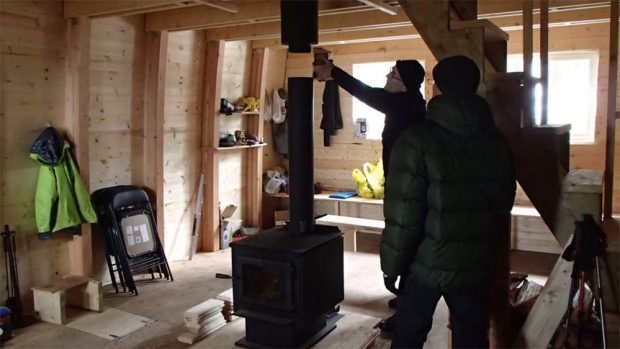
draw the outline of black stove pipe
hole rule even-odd
[[[299,235],[308,235],[314,231],[314,209],[313,146],[313,79],[309,77],[290,77],[288,81],[288,107],[287,111],[288,127],[289,169],[289,201],[290,221],[289,226],[292,233]]]

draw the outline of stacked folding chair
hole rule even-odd
[[[159,277],[174,281],[157,232],[157,228],[151,204],[145,191],[136,186],[125,185],[106,188],[98,190],[92,194],[92,200],[95,205],[99,220],[99,229],[105,241],[106,247],[106,258],[113,286],[116,292],[119,293],[119,286],[126,292],[138,294],[134,278],[135,274],[151,273],[151,279],[155,279],[155,273],[159,273]]]

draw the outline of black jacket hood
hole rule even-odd
[[[49,165],[55,165],[59,163],[64,153],[64,139],[57,130],[50,126],[45,129],[36,139],[31,148],[31,154],[37,155],[37,160]]]

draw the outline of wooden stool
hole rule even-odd
[[[103,291],[101,281],[96,280],[81,276],[67,276],[61,280],[52,284],[39,287],[33,287],[35,315],[39,320],[61,325],[66,323],[66,315],[65,308],[67,304],[81,308],[100,312],[102,308]]]

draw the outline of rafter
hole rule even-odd
[[[77,17],[93,17],[119,15],[127,15],[166,10],[197,5],[198,3],[191,1],[167,0],[140,0],[128,1],[92,0],[88,1],[80,0],[64,0],[64,15],[66,18]]]
[[[394,7],[386,3],[382,0],[357,0],[364,4],[368,5],[374,8],[390,15],[396,15],[396,11]]]
[[[406,16],[399,9],[397,15],[391,16],[378,12],[356,13],[339,15],[323,16],[319,17],[319,43],[324,45],[328,43],[336,43],[340,42],[347,43],[380,39],[410,38],[417,33]],[[279,22],[272,22],[250,25],[242,25],[210,29],[206,30],[207,37],[211,40],[248,40],[261,41],[257,47],[279,46],[280,29]],[[585,10],[570,10],[556,11],[549,14],[550,27],[562,26],[568,24],[572,25],[601,23],[609,20],[609,6],[605,7],[597,7]],[[501,17],[481,14],[481,18],[489,16],[492,22],[506,31],[520,30],[522,25],[522,15],[508,15]],[[535,22],[537,26],[538,17]]]
[[[243,2],[238,2],[238,13],[234,14],[203,6],[196,7],[189,9],[180,9],[151,13],[147,15],[146,31],[169,30],[208,29],[212,28],[274,22],[279,23],[280,12],[279,1],[271,0],[251,0]],[[400,8],[394,8],[397,13],[393,16],[389,16],[367,5],[362,5],[358,0],[352,1],[344,0],[340,1],[319,1],[319,21],[323,16],[342,15],[349,13],[358,13],[361,21],[366,17],[385,16],[395,23],[403,21]],[[510,16],[516,16],[522,14],[522,0],[507,0],[503,1],[491,0],[479,0],[478,7],[479,18],[498,18]],[[550,13],[559,12],[575,9],[586,9],[592,7],[609,7],[609,1],[601,0],[549,0]],[[538,2],[534,2],[536,14],[538,11]],[[279,24],[272,24],[279,29]],[[410,25],[410,21],[404,20]]]
[[[250,0],[237,3],[238,11],[236,14],[222,12],[216,9],[203,6],[190,9],[179,9],[147,14],[146,30],[150,31],[169,30],[173,31],[180,30],[203,29],[235,25],[255,23],[279,22],[280,18],[280,2],[275,0]],[[319,1],[319,16],[337,14],[341,14],[362,11],[367,11],[372,8],[357,1],[341,0],[343,1]]]
[[[197,1],[208,6],[228,12],[235,14],[238,13],[238,9],[236,5],[233,3],[229,1],[217,0],[195,0]]]

